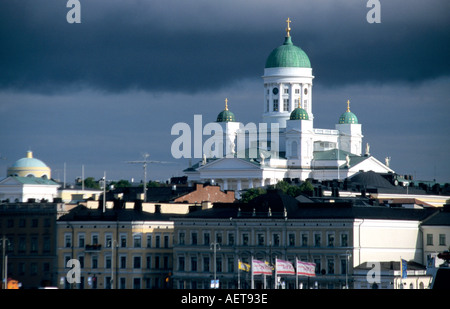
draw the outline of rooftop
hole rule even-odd
[[[337,199],[333,203],[327,202],[322,202],[312,199],[308,202],[299,202],[297,199],[282,193],[278,190],[269,190],[266,194],[259,196],[247,203],[216,203],[213,208],[194,212],[187,215],[190,218],[213,219],[245,218],[268,219],[284,218],[295,219],[327,219],[331,218],[338,219],[381,219],[422,221],[438,210],[433,208],[421,209],[399,208],[393,208],[386,206],[371,205],[369,198]]]
[[[71,210],[69,213],[62,216],[57,220],[59,221],[120,221],[125,222],[130,221],[171,221],[171,218],[178,215],[173,214],[153,213],[142,211],[135,209],[106,209],[104,213],[102,209],[90,209],[83,205],[79,205]]]

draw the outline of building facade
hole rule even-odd
[[[33,176],[22,177],[16,176],[10,176],[0,181],[0,201],[4,201],[12,203],[24,203],[30,201],[36,202],[47,201],[52,202],[58,198],[58,190],[59,184],[49,179],[41,178],[37,178]]]
[[[44,286],[56,286],[57,278],[56,270],[57,266],[56,233],[56,222],[57,218],[64,209],[64,204],[60,203],[2,203],[0,206],[0,241],[1,251],[5,250],[5,256],[1,257],[2,266],[7,259],[7,267],[6,272],[8,277],[19,282],[24,289],[36,288]],[[2,279],[5,275],[3,266],[2,268]]]
[[[361,264],[371,261],[385,262],[399,260],[399,257],[423,264],[423,246],[419,226],[420,222],[431,214],[433,210],[415,209],[393,209],[384,206],[358,205],[346,202],[300,204],[296,200],[275,192],[270,192],[246,204],[216,205],[211,209],[195,212],[180,218],[174,218],[174,233],[175,241],[173,257],[174,261],[173,280],[174,288],[209,288],[212,278],[218,278],[222,288],[250,287],[249,274],[238,269],[238,260],[250,264],[252,259],[265,261],[272,265],[276,258],[293,262],[297,260],[316,263],[316,277],[300,277],[300,284],[306,288],[355,288],[353,270]],[[273,288],[277,280],[272,276],[256,277],[256,287],[265,287]],[[296,284],[295,276],[281,276],[280,281],[288,288],[295,288]]]
[[[100,209],[89,209],[84,206],[80,206],[61,218],[57,221],[58,231],[58,269],[59,287],[67,289],[137,289],[166,288],[170,287],[170,279],[172,264],[173,224],[169,217],[174,214],[150,213],[135,209],[108,209],[104,212]],[[73,259],[77,260],[80,266],[80,282],[72,282],[66,278],[73,265],[68,262]]]
[[[445,204],[435,215],[423,221],[420,226],[423,237],[424,250],[423,251],[423,260],[429,268],[431,273],[435,271],[440,265],[444,264],[444,260],[438,257],[439,253],[446,251],[450,251],[450,204]]]

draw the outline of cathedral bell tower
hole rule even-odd
[[[290,115],[298,105],[300,103],[308,114],[311,121],[313,119],[312,108],[312,82],[313,78],[311,65],[308,57],[302,49],[294,45],[292,41],[290,23],[292,22],[288,17],[285,40],[283,44],[272,51],[266,61],[263,78],[264,88],[263,121],[267,123],[270,128],[270,123],[278,123],[281,130],[286,129],[286,122],[290,117]]]
[[[347,110],[340,116],[338,125],[336,123],[336,130],[339,130],[339,147],[340,149],[351,153],[360,156],[362,155],[362,129],[355,114],[350,111],[350,102],[348,99],[347,104]]]

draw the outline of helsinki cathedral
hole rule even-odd
[[[222,152],[220,156],[205,152],[201,161],[184,170],[190,184],[197,182],[212,182],[221,186],[221,190],[236,190],[238,195],[240,190],[274,184],[282,180],[301,181],[311,178],[319,180],[342,180],[362,171],[373,171],[379,173],[395,172],[389,168],[389,158],[383,163],[370,155],[368,143],[363,147],[362,125],[358,121],[357,117],[350,109],[350,102],[347,101],[346,110],[339,116],[337,115],[334,129],[322,129],[314,127],[314,120],[312,94],[313,79],[311,63],[306,53],[299,47],[294,44],[290,32],[290,19],[288,18],[285,38],[283,44],[274,49],[268,56],[265,65],[263,79],[263,102],[262,124],[258,129],[257,138],[251,138],[254,133],[236,120],[234,113],[229,109],[228,100],[225,100],[225,108],[217,117],[216,123],[222,128],[222,133],[215,144]],[[240,138],[245,137],[245,147],[238,147]]]

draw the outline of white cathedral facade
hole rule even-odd
[[[202,161],[184,170],[189,183],[210,181],[220,185],[222,190],[235,190],[239,194],[240,190],[274,184],[285,179],[302,181],[311,178],[322,180],[344,179],[362,171],[372,171],[381,173],[394,172],[389,167],[389,161],[383,163],[370,155],[368,143],[363,154],[362,127],[357,118],[350,110],[350,101],[347,102],[347,110],[338,118],[334,129],[324,129],[314,128],[312,92],[313,81],[312,68],[308,57],[304,51],[292,43],[288,18],[284,43],[269,54],[265,66],[263,78],[264,86],[264,95],[262,121],[265,126],[260,127],[256,138],[251,137],[256,134],[241,123],[237,122],[234,114],[230,111],[226,99],[225,108],[218,116],[216,121],[221,127],[223,132],[216,144],[223,153],[219,156],[213,150],[203,154]],[[245,147],[238,147],[241,140],[247,140]]]

